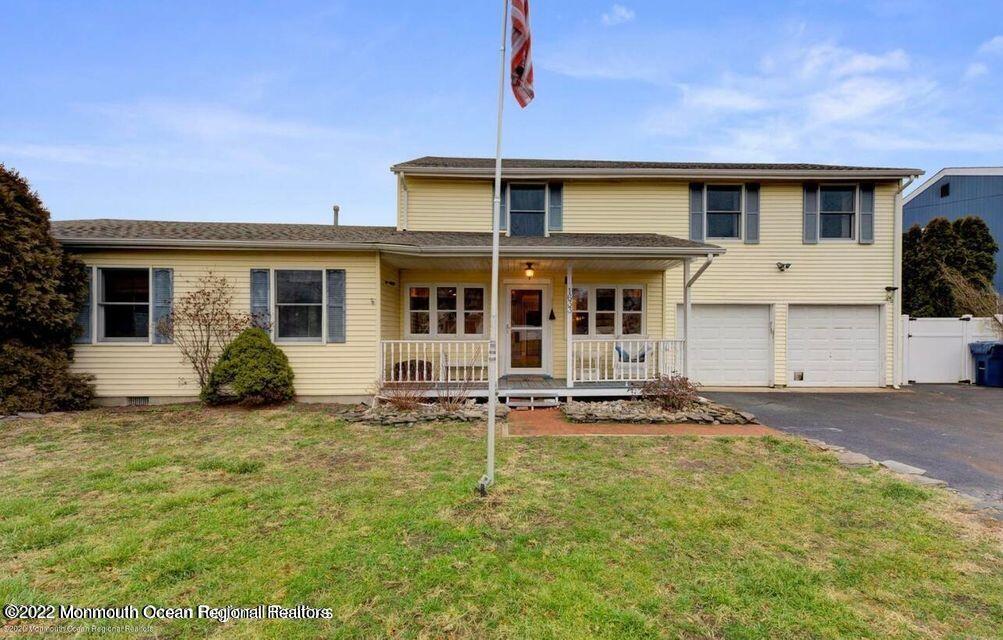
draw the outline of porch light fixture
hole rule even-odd
[[[533,262],[527,262],[526,267],[524,271],[524,275],[528,278],[533,278],[535,274],[533,267]]]
[[[776,265],[777,267],[780,272],[784,272],[790,269],[792,265],[789,263],[781,262],[777,262]]]

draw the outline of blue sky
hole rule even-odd
[[[393,224],[394,187],[390,164],[422,155],[493,155],[500,1],[154,2],[3,2],[0,31],[0,160],[30,178],[57,219],[95,217],[212,220],[329,222],[331,204],[340,203],[345,224]],[[740,161],[801,161],[920,167],[929,173],[943,166],[1003,164],[1003,2],[906,0],[776,2],[531,0],[537,100],[521,112],[508,93],[504,153],[514,157]]]

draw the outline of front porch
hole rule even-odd
[[[488,396],[488,359],[492,298],[498,302],[498,395],[504,400],[630,395],[637,386],[663,375],[686,375],[686,330],[690,286],[712,261],[710,252],[694,274],[689,267],[698,256],[637,256],[628,248],[618,248],[617,255],[554,258],[529,253],[502,257],[496,298],[490,292],[490,260],[482,256],[418,257],[384,254],[381,264],[382,283],[379,382],[380,386],[407,386],[424,396],[459,395],[476,398]],[[685,292],[678,324],[674,301],[666,300],[667,278],[681,278]]]

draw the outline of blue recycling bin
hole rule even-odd
[[[975,362],[975,384],[980,386],[1003,387],[1003,342],[975,342],[970,344],[970,350]]]

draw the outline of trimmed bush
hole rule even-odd
[[[657,403],[661,408],[671,411],[677,411],[685,409],[697,401],[697,391],[695,386],[688,378],[678,375],[659,375],[654,379],[643,383],[638,390],[638,395],[647,400]]]
[[[292,400],[295,393],[293,385],[294,375],[286,356],[270,339],[267,333],[259,328],[250,328],[241,332],[223,351],[212,371],[207,385],[201,395],[203,401],[209,404],[237,403],[246,406],[258,406],[283,403]]]
[[[47,412],[59,410],[78,410],[88,408],[92,402],[94,392],[89,375],[69,372],[70,359],[68,351],[55,348],[45,349],[27,346],[17,340],[0,343],[0,415],[15,413],[19,411]]]

